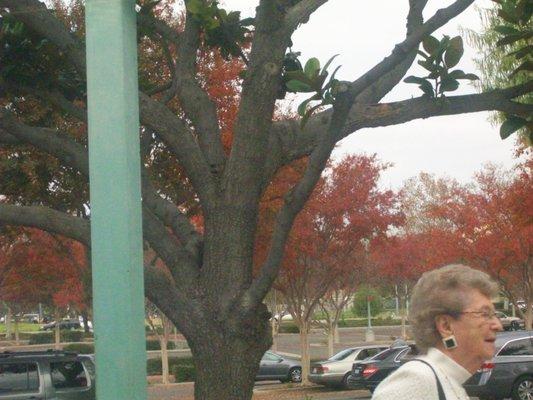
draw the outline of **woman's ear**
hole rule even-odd
[[[435,323],[437,331],[440,333],[441,338],[445,338],[450,336],[454,334],[452,327],[452,317],[448,315],[439,315],[435,317]]]

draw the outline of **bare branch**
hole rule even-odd
[[[0,203],[0,223],[8,225],[33,227],[74,239],[82,243],[90,248],[90,232],[89,221],[61,212],[46,207],[38,206],[22,206]]]
[[[288,28],[291,31],[295,30],[300,24],[307,22],[309,18],[317,9],[329,0],[301,0],[295,5],[291,8],[285,17],[285,24]]]

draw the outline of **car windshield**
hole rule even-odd
[[[355,349],[347,349],[343,350],[329,358],[328,360],[333,361],[338,361],[343,360],[350,355],[354,353]]]

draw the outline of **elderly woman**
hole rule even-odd
[[[375,390],[372,400],[467,400],[470,399],[461,385],[480,368],[483,363],[493,357],[495,350],[495,341],[496,333],[502,330],[502,325],[496,317],[491,299],[498,294],[498,286],[484,273],[463,265],[450,265],[425,273],[414,287],[411,301],[410,314],[411,327],[417,346],[425,355],[406,363],[383,381]]]

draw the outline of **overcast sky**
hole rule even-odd
[[[404,180],[423,171],[434,173],[440,176],[448,175],[466,183],[486,162],[493,162],[508,167],[513,165],[513,137],[503,142],[499,137],[498,128],[488,122],[488,112],[418,120],[397,126],[362,130],[345,139],[334,153],[334,157],[347,153],[377,153],[380,159],[395,164],[383,177],[382,186],[398,188]],[[335,63],[343,66],[338,74],[339,79],[350,80],[355,79],[390,53],[394,45],[404,38],[408,0],[329,0],[293,36],[293,51],[301,51],[303,60],[316,56],[323,63],[335,54],[340,54]],[[480,25],[479,15],[473,6],[435,33],[439,39],[444,34],[451,36],[459,34],[459,27],[477,29]],[[402,83],[384,99],[389,101],[406,99],[419,96],[420,92],[416,85]],[[258,0],[223,0],[229,10],[241,10],[244,16],[253,15]],[[471,59],[475,52],[468,47],[458,67],[467,72],[477,72]],[[437,8],[449,5],[452,1],[430,0],[425,15],[427,19]],[[474,88],[466,83],[455,93],[460,94],[476,92]],[[479,7],[491,7],[491,0],[476,0],[475,5]]]

